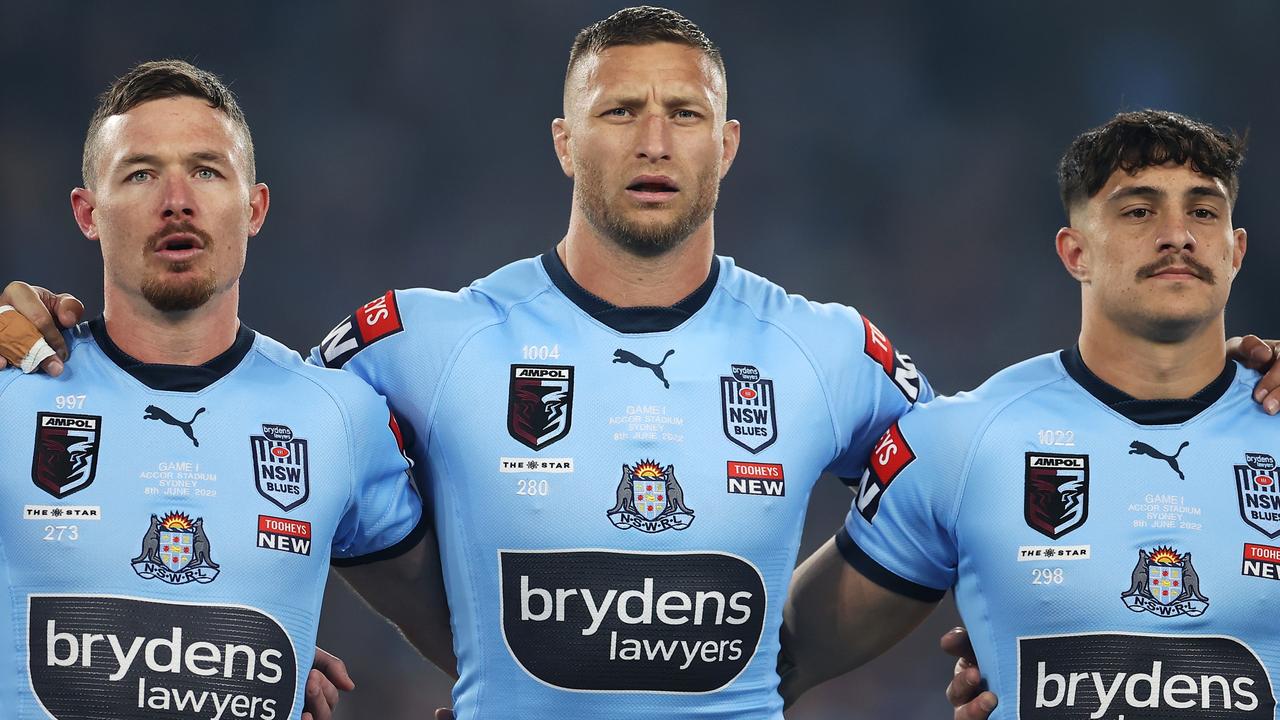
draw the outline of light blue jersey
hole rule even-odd
[[[391,292],[361,308],[326,337],[311,359],[353,371],[383,393],[417,438],[409,447],[430,492],[440,541],[460,674],[453,698],[461,720],[540,717],[610,719],[656,717],[757,719],[782,717],[776,670],[781,613],[811,487],[824,470],[857,478],[874,439],[917,398],[931,397],[927,383],[877,329],[848,307],[810,303],[717,257],[704,285],[671,308],[616,308],[589,294],[572,280],[554,251],[540,257],[514,263],[456,293],[415,290]]]
[[[896,424],[879,441],[838,545],[861,573],[902,594],[932,601],[953,587],[987,682],[1000,699],[995,720],[1249,720],[1274,718],[1280,638],[1270,610],[1280,599],[1280,513],[1276,461],[1280,448],[1280,427],[1250,397],[1258,375],[1229,361],[1218,378],[1190,400],[1136,400],[1096,378],[1073,349],[1023,362],[997,374],[977,390],[924,405]]]
[[[283,720],[300,717],[329,561],[355,562],[398,550],[420,537],[421,504],[397,440],[385,401],[355,377],[306,365],[296,353],[242,326],[232,349],[202,367],[144,365],[115,348],[99,319],[67,333],[73,356],[60,378],[0,372],[0,457],[5,458],[0,486],[0,561],[8,608],[0,617],[0,717],[69,720]]]

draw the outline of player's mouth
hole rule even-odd
[[[205,241],[193,233],[176,233],[164,237],[159,243],[155,244],[153,251],[158,257],[171,262],[181,262],[190,260],[202,253],[205,247]]]
[[[634,178],[626,188],[627,195],[642,203],[663,203],[673,198],[679,192],[679,188],[675,181],[666,176],[658,175],[642,175]]]

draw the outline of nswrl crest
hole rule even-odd
[[[1165,617],[1183,615],[1198,616],[1204,613],[1209,600],[1199,592],[1199,576],[1191,564],[1191,553],[1181,554],[1169,547],[1156,547],[1150,553],[1140,548],[1137,563],[1132,571],[1130,588],[1120,596],[1126,606],[1134,612],[1148,612]]]
[[[761,377],[759,370],[755,366],[732,364],[730,376],[721,376],[722,422],[726,438],[755,455],[774,443],[777,437],[775,397],[773,380]]]
[[[292,429],[284,425],[262,424],[263,434],[250,437],[251,441],[256,487],[262,496],[283,510],[288,511],[306,502],[309,496],[309,457],[307,440],[294,437]]]
[[[203,526],[203,518],[192,519],[184,513],[172,512],[162,518],[151,514],[149,527],[143,539],[141,553],[131,561],[132,567],[139,576],[145,579],[159,579],[170,584],[184,584],[194,582],[205,584],[213,581],[219,573],[219,565],[210,558],[210,544]]]
[[[693,512],[685,503],[683,491],[674,474],[674,465],[668,465],[664,470],[656,461],[644,460],[632,467],[626,464],[622,465],[622,475],[616,490],[616,504],[606,515],[616,527],[623,529],[633,528],[647,533],[655,533],[670,529],[682,530],[688,527],[693,519]]]

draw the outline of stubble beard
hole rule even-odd
[[[140,289],[145,300],[156,310],[166,313],[191,311],[200,308],[210,300],[216,292],[217,284],[212,271],[206,272],[198,277],[179,281],[168,280],[164,276],[171,272],[180,273],[188,271],[191,263],[173,263],[159,274],[148,277],[143,282]]]
[[[711,217],[717,203],[719,183],[717,169],[709,166],[697,179],[696,185],[690,190],[696,193],[688,209],[667,223],[642,223],[631,221],[619,207],[611,206],[607,199],[608,192],[602,174],[590,165],[579,162],[579,171],[576,175],[575,193],[576,201],[587,221],[597,233],[630,254],[644,258],[658,257],[678,247]]]

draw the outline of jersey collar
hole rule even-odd
[[[1161,399],[1143,400],[1135,398],[1100,379],[1085,365],[1078,346],[1060,351],[1059,357],[1068,374],[1084,389],[1104,404],[1133,422],[1143,425],[1181,424],[1188,421],[1213,404],[1224,395],[1234,380],[1237,370],[1236,363],[1227,360],[1220,375],[1190,398],[1182,399]]]
[[[252,347],[256,333],[241,323],[232,346],[209,362],[196,366],[145,363],[126,354],[109,337],[103,319],[99,317],[87,323],[97,345],[109,359],[127,373],[153,390],[183,392],[195,392],[203,390],[229,373],[237,367]]]
[[[568,299],[593,318],[614,330],[625,333],[644,333],[669,331],[677,327],[703,307],[709,299],[717,283],[720,269],[719,258],[713,258],[707,279],[689,295],[671,306],[618,307],[589,292],[572,278],[554,248],[541,255],[541,262],[552,282]]]

